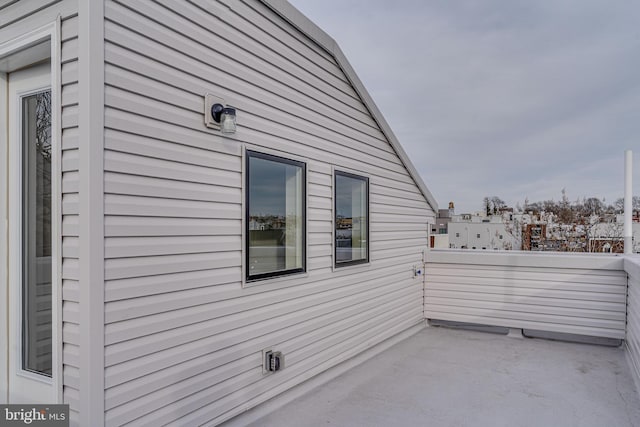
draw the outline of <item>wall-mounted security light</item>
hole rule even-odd
[[[235,133],[236,129],[236,112],[235,108],[231,107],[225,107],[221,104],[216,103],[212,106],[211,113],[214,121],[220,124],[220,129],[222,133],[227,134],[231,134]]]
[[[224,99],[211,94],[206,94],[205,97],[204,120],[207,127],[219,130],[224,134],[233,134],[236,130],[236,109],[230,106],[226,105]]]

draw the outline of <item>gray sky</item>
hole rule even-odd
[[[591,1],[469,0],[465,1],[427,0],[397,0],[393,2],[377,0],[289,0],[295,6],[337,41],[442,208],[454,200],[457,213],[481,210],[483,196],[499,196],[512,206],[528,197],[529,201],[560,200],[563,187],[571,200],[584,197],[606,198],[607,204],[624,195],[624,149],[634,149],[634,194],[640,194],[640,2],[636,0]]]

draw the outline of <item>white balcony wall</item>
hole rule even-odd
[[[627,256],[624,261],[624,267],[628,277],[627,323],[626,340],[626,344],[632,370],[635,376],[636,385],[640,386],[640,256]]]
[[[466,322],[479,324],[620,339],[625,339],[627,276],[624,270],[624,258],[615,256],[562,254],[543,254],[504,252],[485,252],[447,251],[429,251],[426,265],[425,316],[429,319]]]

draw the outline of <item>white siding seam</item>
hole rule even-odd
[[[246,110],[250,108],[262,111],[254,114],[273,120],[277,119],[285,124],[293,111],[312,126],[326,131],[330,131],[341,137],[355,138],[388,155],[394,155],[381,135],[371,134],[363,134],[361,130],[351,127],[348,123],[341,123],[339,128],[335,124],[335,107],[326,107],[324,114],[312,109],[309,105],[309,101],[317,102],[315,98],[308,97],[303,99],[301,94],[291,93],[289,97],[283,99],[281,94],[268,90],[262,83],[222,74],[221,81],[206,81],[206,86],[218,87],[223,84],[234,89],[222,89],[226,92],[239,95],[239,90],[251,89],[245,97],[247,101],[237,100],[233,103]],[[171,74],[180,75],[183,81],[188,75],[191,82],[194,78],[204,80],[202,76],[217,75],[226,71],[216,69],[209,63],[199,61],[179,51],[174,51],[172,57],[161,63],[157,58],[147,58],[144,51],[160,52],[160,47],[154,45],[141,47],[130,46],[126,48],[112,42],[107,45],[107,55],[106,59],[110,66],[127,67],[122,69],[150,80],[158,80],[162,74]],[[278,104],[266,106],[256,98],[273,99],[280,97]],[[171,88],[185,91],[188,87],[176,87],[171,84]],[[157,65],[152,69],[142,70],[149,67],[151,62]],[[186,74],[185,68],[191,69],[192,73]],[[192,96],[200,95],[191,90]],[[176,65],[177,61],[185,65]],[[196,71],[200,75],[193,75]],[[188,85],[193,87],[193,82]],[[322,118],[322,122],[316,120]]]
[[[327,325],[327,320],[339,321],[366,311],[375,311],[377,306],[393,304],[393,300],[380,303],[383,295],[377,295],[364,305],[353,305],[351,300],[341,304],[325,304],[325,306],[315,307],[316,312],[310,311],[313,315],[306,319],[303,313],[291,313],[262,322],[269,326],[277,326],[278,329],[261,328],[261,324],[250,324],[205,338],[200,338],[177,346],[158,349],[153,353],[126,358],[107,369],[106,384],[108,388],[158,372],[162,373],[171,367],[183,364],[187,366],[196,360],[217,359],[216,363],[225,364],[235,359],[239,352],[254,351],[309,333]],[[323,313],[322,309],[327,306],[335,307],[336,312]],[[417,298],[415,305],[422,311],[422,305]],[[248,334],[240,341],[240,334]],[[126,351],[121,356],[127,355]]]
[[[216,65],[199,59],[207,52],[189,54],[188,51],[176,50],[172,48],[173,55],[183,63],[190,65],[176,66],[167,60],[157,57],[145,59],[173,69],[177,72],[185,73],[184,68],[190,66],[196,71],[203,69],[210,70],[199,75],[217,75],[225,76],[219,80],[233,81],[226,87],[250,87],[256,95],[248,102],[238,105],[238,101],[233,103],[246,110],[251,107],[256,108],[261,104],[258,98],[280,98],[280,102],[276,105],[269,106],[270,113],[262,113],[269,116],[270,121],[276,119],[279,115],[283,117],[294,112],[307,119],[314,117],[324,119],[324,124],[310,122],[315,127],[320,127],[334,132],[341,137],[366,137],[376,141],[384,141],[382,135],[378,136],[379,130],[363,122],[360,127],[368,126],[371,130],[366,133],[354,126],[350,121],[357,120],[346,115],[344,119],[335,114],[335,109],[325,104],[321,104],[318,99],[298,92],[290,86],[283,85],[279,88],[282,92],[269,89],[271,84],[278,81],[267,75],[253,76],[247,80],[230,74],[224,74],[234,71],[217,68],[224,66],[231,67],[232,63]],[[147,43],[144,47],[124,46],[125,41],[116,40],[116,37],[122,38],[133,35],[128,33],[129,29],[125,27],[112,28],[107,25],[107,35],[112,35],[109,43],[142,57],[146,56],[144,50],[149,50],[148,55],[159,51],[167,46],[160,45],[153,39],[144,39]],[[114,62],[112,50],[107,50],[107,63],[122,67],[124,65]],[[226,89],[225,91],[238,97],[240,93],[233,89]],[[137,74],[142,74],[130,68],[124,68]],[[216,81],[211,81],[208,85],[219,85]],[[355,135],[347,135],[346,131],[352,131]],[[373,148],[380,149],[373,144],[369,143]],[[331,123],[341,125],[331,127]],[[358,142],[366,142],[366,138]],[[128,66],[135,65],[135,61]],[[238,64],[236,68],[242,67]]]
[[[375,339],[379,342],[389,337],[421,322],[419,315],[420,308],[418,306],[416,320],[405,320],[390,328],[385,323],[367,328],[366,332],[354,337],[355,345],[341,345],[335,344],[322,352],[317,352],[306,359],[304,364],[292,364],[287,366],[287,371],[282,371],[282,375],[262,378],[260,367],[233,389],[233,378],[229,387],[233,391],[229,394],[227,390],[222,391],[218,389],[215,394],[207,389],[195,393],[187,398],[191,402],[180,402],[180,406],[175,404],[166,406],[153,412],[149,417],[145,417],[144,422],[153,422],[174,420],[187,425],[198,425],[211,419],[211,413],[232,409],[251,396],[256,397],[290,381],[298,382],[309,377],[304,374],[310,372],[315,374],[370,347],[368,340]],[[396,309],[392,314],[398,314]]]
[[[354,114],[353,119],[365,125],[369,128],[375,129],[374,123],[366,112],[353,106],[354,101],[360,101],[354,92],[351,94],[341,91],[343,99],[331,94],[339,89],[301,68],[302,73],[307,75],[296,75],[276,64],[273,57],[279,58],[286,62],[288,66],[294,65],[297,69],[298,64],[293,64],[285,55],[280,55],[273,50],[273,45],[269,46],[265,45],[271,55],[268,61],[258,47],[245,48],[246,40],[240,40],[247,37],[251,40],[257,40],[246,33],[248,27],[246,21],[239,24],[245,24],[243,28],[231,25],[229,12],[220,23],[215,36],[212,35],[210,24],[212,18],[220,20],[220,16],[213,16],[206,6],[211,7],[211,3],[207,4],[204,9],[192,10],[193,6],[186,4],[178,8],[172,3],[142,8],[130,2],[126,7],[137,9],[133,12],[139,16],[137,25],[143,25],[139,19],[151,21],[162,26],[166,30],[174,32],[195,49],[207,48],[211,50],[213,45],[223,55],[238,62],[242,66],[267,77],[278,75],[280,84],[292,79],[301,83],[305,89],[312,89],[312,91],[298,89],[299,92],[311,92],[324,93],[323,98],[336,101],[343,105],[343,109],[348,109]],[[123,20],[126,26],[125,12],[110,4],[107,9],[108,20],[121,25]],[[327,84],[328,90],[324,91],[318,86],[323,83]],[[266,38],[271,36],[265,30],[261,30]],[[317,80],[315,85],[310,84],[310,80]],[[225,38],[225,32],[234,34]],[[181,28],[183,32],[177,32],[176,28]],[[201,25],[193,20],[203,21]],[[234,15],[244,18],[233,11]],[[255,27],[257,23],[250,23]],[[274,44],[280,44],[276,40]]]
[[[307,325],[298,325],[290,331],[282,332],[272,332],[251,342],[247,341],[236,343],[232,346],[217,350],[213,353],[201,355],[197,357],[119,384],[115,384],[106,391],[107,406],[110,408],[125,404],[137,396],[143,396],[150,390],[162,390],[172,385],[189,381],[196,376],[214,370],[226,370],[238,360],[246,358],[254,358],[255,367],[261,364],[261,355],[258,349],[268,346],[274,342],[291,342],[302,338],[313,341],[316,336],[310,332],[323,330],[329,333],[349,321],[355,315],[354,319],[358,319],[364,316],[372,316],[385,310],[387,306],[374,306],[371,302],[360,307],[350,309],[333,316],[329,314],[312,319],[305,320],[303,323]],[[234,376],[232,371],[228,376]]]
[[[225,427],[244,427],[264,417],[273,411],[286,405],[294,400],[323,385],[329,381],[356,367],[385,350],[392,347],[423,329],[425,325],[424,321],[399,333],[349,359],[309,378],[305,381],[300,381],[295,387],[281,387],[271,393],[266,393],[254,402],[250,402],[247,406],[253,408],[247,411],[244,406],[229,411],[207,425],[213,425],[227,421]]]
[[[246,13],[247,9],[244,10],[245,14],[241,17],[250,22],[252,17],[256,15],[263,17],[273,25],[269,33],[273,34],[274,40],[281,41],[290,37],[294,39],[290,41],[291,47],[284,43],[281,45],[285,48],[290,48],[289,52],[294,52],[303,57],[321,69],[330,74],[344,85],[350,85],[350,83],[338,65],[333,56],[306,35],[302,33],[288,22],[282,20],[281,17],[273,12],[270,7],[260,2],[252,2],[242,1],[249,8],[248,11],[254,11],[254,14]],[[361,110],[366,111],[364,105]],[[308,49],[311,53],[306,53]]]
[[[280,145],[285,141],[289,147],[292,143],[300,147],[305,147],[307,151],[302,151],[302,155],[310,159],[325,160],[324,158],[319,159],[318,150],[326,156],[340,154],[339,162],[335,160],[336,166],[358,170],[370,176],[379,176],[386,179],[404,182],[404,176],[393,168],[394,164],[383,165],[379,163],[363,162],[362,153],[347,156],[344,148],[340,149],[341,153],[324,150],[320,150],[317,146],[328,141],[317,138],[305,133],[306,138],[297,138],[280,136],[279,138],[253,130],[251,126],[243,127],[243,135],[246,135],[247,140],[239,140],[240,136],[233,136],[239,145],[246,144],[250,141],[258,142],[262,145],[251,145],[255,149],[262,149],[263,145],[273,150],[272,140],[277,140]],[[156,119],[129,111],[130,106],[125,109],[111,107],[106,110],[106,128],[121,132],[127,132],[134,135],[147,136],[170,142],[175,142],[167,131],[176,135],[179,130],[183,142],[188,133],[193,132],[195,138],[211,138],[212,136],[203,131],[195,131],[190,128],[175,124],[162,119]],[[157,130],[148,127],[138,130],[133,130],[137,127],[146,126],[147,122],[152,123],[148,126],[156,126]],[[153,108],[153,104],[138,107],[142,110]],[[376,171],[384,171],[388,171],[383,175],[376,175]],[[405,200],[412,200],[416,207],[420,204],[413,198]],[[126,126],[134,125],[134,129],[127,130]],[[273,124],[266,125],[275,129]],[[363,168],[363,164],[367,164],[367,168]],[[193,118],[194,125],[197,120]],[[277,133],[274,129],[273,136]],[[159,135],[153,135],[157,131]],[[162,128],[163,133],[159,134]]]
[[[532,259],[524,259],[523,255],[494,253],[477,255],[473,254],[462,254],[457,251],[430,251],[426,266],[425,316],[433,319],[459,321],[483,324],[616,338],[623,338],[626,318],[626,276],[624,270],[613,270],[620,265],[619,259],[592,257],[563,257],[564,271],[560,269],[557,254],[538,255]],[[545,262],[554,268],[544,269]],[[473,262],[472,268],[467,265],[469,261]]]
[[[245,301],[249,298],[237,298],[230,300],[215,301],[186,307],[177,307],[166,314],[159,312],[148,312],[142,311],[140,316],[136,316],[127,309],[122,310],[119,316],[117,311],[112,310],[109,317],[110,321],[106,325],[107,344],[112,345],[116,343],[176,329],[182,327],[192,328],[194,324],[210,321],[221,322],[224,316],[244,317],[251,310],[265,311],[263,319],[276,318],[271,315],[274,309],[279,309],[278,313],[294,315],[304,309],[317,309],[323,306],[335,306],[338,302],[345,307],[358,302],[357,297],[364,298],[373,298],[397,291],[398,286],[402,288],[407,285],[402,282],[398,285],[390,286],[382,279],[344,287],[336,287],[332,289],[320,292],[311,292],[305,289],[297,292],[292,296],[283,298],[278,295],[287,292],[280,292],[264,296],[260,294],[254,295],[253,301]],[[162,323],[158,317],[165,319]],[[218,310],[213,309],[218,305]],[[136,326],[136,330],[131,329]]]
[[[356,316],[341,319],[324,324],[313,332],[297,336],[276,345],[288,355],[287,367],[291,367],[306,363],[308,357],[335,346],[344,341],[357,337],[371,329],[372,322],[380,322],[389,321],[399,316],[402,311],[407,309],[402,305],[413,295],[409,295],[398,301],[389,302],[385,305],[362,311]],[[202,374],[219,376],[219,372],[227,372],[224,377],[231,378],[242,374],[230,368],[243,359],[251,361],[251,368],[260,367],[261,363],[261,353],[244,345],[247,350],[246,356],[239,357],[234,362],[206,366],[201,364],[201,368],[206,369],[194,376],[192,371],[185,375],[185,364],[179,364],[149,376],[145,376],[116,387],[108,394],[109,408],[122,407],[136,408],[142,402],[122,399],[122,391],[129,390],[125,395],[132,397],[130,392],[134,390],[130,386],[135,385],[139,392],[149,388],[145,384],[151,377],[155,378],[153,395],[165,395],[167,399],[174,397],[175,390],[168,387],[178,385],[183,388],[182,394],[187,395],[196,390],[191,387],[197,383],[201,384],[203,389],[208,388],[215,384],[208,378],[201,379]],[[353,320],[354,327],[349,326]],[[169,401],[158,406],[164,406]],[[264,378],[258,375],[259,380]],[[236,346],[242,347],[243,343]],[[414,309],[418,309],[417,304]]]
[[[6,17],[8,12],[6,10],[3,12],[5,15],[5,19],[0,19],[0,29],[4,28],[17,23],[23,19],[25,15],[18,15],[14,12],[12,17],[7,19]],[[62,0],[53,0],[41,5],[37,8],[25,10],[29,14],[35,14],[43,10],[48,8],[53,5],[60,2]],[[22,5],[18,2],[10,4],[7,8],[13,5],[16,9]]]
[[[289,48],[290,52],[282,54],[278,52],[277,48],[288,49],[287,45],[270,33],[269,28],[265,28],[260,24],[251,21],[251,17],[246,16],[245,12],[250,11],[250,7],[242,4],[230,11],[235,15],[236,20],[244,20],[231,27],[238,31],[243,25],[245,29],[252,27],[245,25],[248,23],[256,29],[262,31],[254,36],[245,32],[245,36],[268,52],[260,56],[261,59],[268,62],[265,57],[269,54],[277,57],[283,65],[273,64],[278,70],[304,82],[310,88],[317,91],[322,91],[321,84],[332,86],[325,93],[330,98],[341,103],[363,115],[369,114],[363,107],[357,108],[356,105],[361,105],[360,100],[346,80],[342,80],[333,73],[322,70],[331,78],[335,79],[338,84],[333,86],[331,82],[321,78],[315,73],[302,67],[297,61],[292,60],[292,56],[301,55],[296,51]],[[201,3],[195,5],[197,10],[191,11],[190,18],[185,12],[185,8],[174,9],[174,12],[197,24],[194,20],[203,20],[208,19],[203,13],[211,17],[215,17],[206,8],[206,4],[199,0],[195,0],[190,3]],[[251,55],[259,54],[261,49],[251,46],[244,49],[240,43],[245,40],[237,42],[232,38],[227,40]],[[171,1],[159,0],[166,7],[175,7]],[[288,70],[292,67],[300,71],[300,76]],[[343,101],[338,95],[349,97]],[[312,85],[309,79],[317,80]],[[208,29],[202,23],[201,28]],[[263,42],[267,37],[269,41]]]
[[[187,407],[189,413],[170,425],[178,425],[182,422],[201,424],[211,420],[212,416],[220,411],[228,412],[233,411],[240,405],[246,408],[245,403],[248,397],[251,401],[260,402],[266,400],[264,396],[268,398],[314,376],[323,371],[352,357],[365,350],[371,346],[422,322],[421,319],[399,322],[393,327],[382,333],[376,330],[379,334],[377,342],[368,342],[360,343],[339,354],[330,354],[327,359],[323,353],[311,359],[312,367],[291,379],[280,378],[274,383],[260,383],[251,388],[251,394],[244,390],[238,390],[213,403],[206,400],[206,396],[201,397],[193,409]],[[195,409],[198,404],[205,405]],[[214,419],[216,423],[220,421]]]
[[[292,112],[280,107],[263,103],[253,102],[249,105],[238,105],[240,101],[236,99],[234,103],[238,108],[242,108],[242,125],[244,129],[251,130],[256,132],[265,131],[265,127],[278,127],[280,132],[274,132],[273,135],[284,134],[282,130],[287,129],[290,134],[304,134],[307,138],[316,139],[320,138],[345,143],[345,139],[369,145],[372,151],[366,153],[374,158],[384,162],[396,165],[397,158],[392,154],[369,142],[344,133],[337,127],[330,127],[330,123],[317,126],[304,117],[296,116],[300,121],[304,121],[307,126],[294,126],[291,120]],[[193,107],[187,109],[183,106],[164,102],[158,104],[158,99],[149,94],[145,94],[143,90],[122,89],[118,86],[109,84],[107,88],[107,95],[106,102],[109,107],[118,110],[128,112],[169,124],[194,129],[196,123],[200,126],[202,111],[195,108],[200,101],[194,96]],[[191,117],[190,125],[180,124],[178,118]],[[202,129],[201,133],[210,134],[210,130]],[[172,113],[166,114],[170,107],[174,109]],[[298,105],[293,108],[298,110]],[[309,128],[313,126],[319,129]]]

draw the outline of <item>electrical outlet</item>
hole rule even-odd
[[[274,351],[270,350],[263,350],[263,374],[273,373],[282,370],[284,367],[284,355],[278,351]]]

